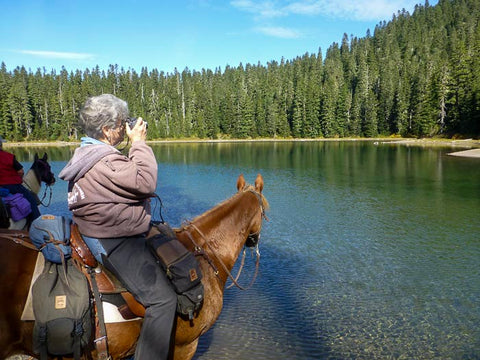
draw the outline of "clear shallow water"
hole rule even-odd
[[[297,142],[299,143],[160,144],[153,147],[160,167],[158,190],[165,207],[162,215],[174,226],[203,212],[234,193],[237,175],[244,173],[248,181],[253,182],[258,171],[265,177],[264,192],[271,206],[262,234],[261,247],[262,258],[259,276],[254,286],[246,292],[235,289],[226,290],[223,311],[214,328],[201,338],[195,359],[376,359],[393,358],[480,359],[480,353],[480,175],[480,159],[450,157],[446,155],[452,149],[440,148],[433,149],[383,144],[376,146],[369,142]],[[66,213],[66,183],[58,181],[54,188],[53,204],[41,212]],[[57,174],[69,158],[72,149],[46,149]],[[32,150],[15,149],[16,154],[25,165],[33,158]],[[247,284],[253,274],[254,259],[249,257],[242,281]]]

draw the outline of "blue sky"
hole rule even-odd
[[[0,24],[0,62],[4,61],[9,72],[22,65],[34,72],[44,66],[48,73],[53,69],[58,70],[63,66],[69,71],[78,69],[82,70],[99,65],[100,69],[107,69],[110,64],[117,64],[125,69],[131,68],[139,71],[144,66],[171,74],[176,67],[180,72],[187,67],[191,70],[213,69],[250,63],[266,65],[270,61],[290,60],[307,53],[317,53],[321,47],[323,56],[332,42],[340,42],[344,33],[363,38],[369,28],[373,34],[376,25],[383,20],[389,21],[398,10],[404,9],[412,13],[416,4],[424,2],[416,0],[242,0],[223,1],[207,0],[138,1],[84,0],[0,0],[2,12]],[[437,4],[436,0],[429,5]]]

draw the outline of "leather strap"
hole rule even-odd
[[[18,230],[0,229],[0,238],[4,238],[12,241],[23,246],[36,251],[39,251],[37,247],[31,243],[30,237],[29,236],[29,232],[25,230]]]
[[[96,312],[96,334],[94,342],[96,347],[99,360],[104,360],[111,359],[108,352],[108,345],[106,329],[103,311],[103,307],[95,276],[95,270],[90,268],[88,270],[90,274],[90,282],[92,290],[94,295]]]

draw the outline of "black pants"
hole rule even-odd
[[[145,315],[135,354],[135,360],[155,360],[168,359],[170,344],[176,312],[177,297],[164,272],[157,263],[146,243],[146,237],[130,237],[128,238],[99,239],[108,255],[104,261],[104,266],[115,274],[121,280],[123,284],[146,309]]]

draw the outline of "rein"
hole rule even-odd
[[[255,281],[258,274],[260,259],[260,254],[258,244],[258,239],[255,247],[256,259],[255,272],[251,281],[247,287],[242,286],[237,282],[240,276],[245,262],[246,252],[246,247],[244,247],[241,264],[236,277],[234,278],[224,263],[210,244],[205,236],[196,225],[191,222],[186,223],[195,229],[197,232],[204,240],[205,243],[222,267],[232,282],[227,288],[228,289],[234,286],[242,290],[246,290],[250,288]],[[186,234],[192,242],[195,248],[195,255],[202,255],[213,269],[216,276],[218,277],[218,269],[208,255],[195,241],[188,230],[185,229]],[[259,202],[261,210],[261,216],[267,221],[269,221],[265,213],[265,205],[263,196],[249,185],[244,185],[242,192],[248,191],[254,194]],[[260,236],[260,229],[257,233],[248,235],[247,239],[253,236]]]
[[[52,190],[51,185],[46,185],[45,190],[44,188],[44,193],[42,197],[43,198],[39,200],[40,204],[45,207],[49,207],[51,203],[52,197]],[[47,189],[49,190],[49,194],[48,203],[46,204],[43,202],[47,194]]]
[[[246,290],[242,288],[237,283],[242,271],[245,262],[246,252],[246,247],[244,247],[243,252],[241,263],[240,267],[234,281],[230,285],[225,288],[229,289],[231,288],[235,285],[243,290]],[[258,274],[259,265],[260,259],[260,254],[258,244],[255,246],[256,260],[256,264],[255,273],[253,278],[251,282],[247,287],[247,289],[251,287],[253,284]]]
[[[46,207],[50,206],[52,197],[52,192],[51,185],[46,185],[42,198],[43,199],[39,199],[38,196],[37,196],[39,204],[40,204],[45,207]],[[34,194],[35,194],[34,190],[26,183],[23,183],[23,187],[24,185],[28,190]],[[49,196],[48,203],[46,204],[43,202],[47,195],[47,188],[49,191]]]
[[[260,259],[260,254],[257,243],[256,248],[256,254],[257,256],[255,273],[249,285],[246,287],[241,286],[237,281],[243,268],[245,256],[245,248],[242,257],[242,264],[235,279],[224,263],[210,244],[204,234],[200,230],[197,226],[190,222],[188,224],[203,238],[205,243],[209,249],[213,254],[224,270],[233,283],[228,288],[232,287],[233,285],[237,286],[240,290],[247,290],[252,286],[255,281],[258,274],[259,265]],[[203,250],[195,241],[188,230],[186,230],[186,234],[195,246],[195,252],[205,257],[208,262],[212,267],[217,277],[219,273],[218,270],[206,253]]]

